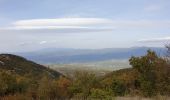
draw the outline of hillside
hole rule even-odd
[[[51,77],[55,78],[60,76],[61,74],[53,70],[39,64],[37,64],[22,57],[14,55],[8,54],[0,54],[0,69],[5,70],[7,70],[15,73],[19,75],[31,74],[32,75],[37,77],[43,75],[43,74],[47,74]]]

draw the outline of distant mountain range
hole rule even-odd
[[[79,49],[61,48],[49,48],[36,51],[30,52],[14,53],[16,54],[27,58],[27,59],[35,61],[42,64],[59,64],[76,63],[83,63],[100,61],[104,61],[114,59],[119,60],[124,59],[128,59],[132,56],[141,56],[145,54],[148,49],[154,50],[156,52],[161,56],[165,54],[166,53],[166,49],[165,48],[153,47],[133,47],[131,48],[117,48],[99,49]]]

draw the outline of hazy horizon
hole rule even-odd
[[[115,49],[123,49],[138,48],[149,48],[147,49],[152,48],[165,48],[165,45],[161,46],[138,46],[124,47],[120,47],[106,48],[59,48],[55,47],[49,48],[39,48],[32,50],[18,50],[14,51],[16,50],[12,50],[0,51],[0,53],[4,54],[2,53],[22,53],[35,52],[42,51],[46,52],[46,50],[100,50]]]

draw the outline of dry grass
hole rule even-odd
[[[160,95],[150,98],[138,97],[140,96],[132,97],[116,97],[115,100],[170,100],[170,97],[166,96],[163,96]]]

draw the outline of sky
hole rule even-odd
[[[46,48],[65,48],[88,49],[116,48],[123,48],[139,46],[162,47],[166,44],[170,43],[170,0],[0,0],[0,52],[19,52],[32,51],[41,49]]]

